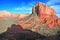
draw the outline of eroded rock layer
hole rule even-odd
[[[37,4],[33,6],[32,10],[32,14],[31,15],[27,17],[22,20],[19,21],[21,22],[17,23],[22,26],[24,28],[29,29],[33,31],[37,32],[44,35],[47,34],[45,35],[49,34],[47,35],[52,35],[56,33],[56,32],[60,27],[60,20],[56,15],[56,13],[54,9],[42,3],[37,3]]]
[[[40,22],[43,22],[51,28],[52,27],[56,25],[60,25],[60,23],[59,19],[56,15],[56,13],[54,9],[46,5],[41,3],[38,3],[33,7],[32,12],[35,13],[36,13],[39,18]]]

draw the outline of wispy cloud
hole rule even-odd
[[[22,13],[22,12],[27,13],[31,13],[32,11],[32,5],[34,4],[28,3],[26,4],[24,1],[20,6],[13,8],[13,10],[18,11]]]
[[[60,13],[60,5],[52,5],[51,7],[55,9],[56,11],[56,13]]]
[[[58,17],[60,17],[60,3],[59,5],[60,1],[60,0],[48,0],[50,1],[46,2],[46,5],[48,5],[55,9]]]
[[[18,12],[19,13],[31,13],[32,11],[32,7],[28,7],[27,5],[27,7],[23,6],[24,7],[17,7],[12,10],[14,10]]]
[[[58,14],[57,15],[60,19],[60,14]]]
[[[30,7],[16,7],[18,8],[14,8],[14,10],[32,10],[32,8]]]
[[[45,4],[50,5],[52,5],[60,3],[60,0],[50,0]]]

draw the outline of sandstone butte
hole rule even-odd
[[[42,3],[38,3],[34,5],[32,9],[32,14],[22,20],[19,21],[21,22],[17,23],[22,26],[24,28],[32,28],[32,30],[36,31],[33,29],[36,29],[40,27],[41,26],[43,26],[44,28],[45,25],[52,29],[52,28],[57,29],[60,27],[60,18],[57,17],[56,14],[55,10],[52,8]],[[43,23],[42,25],[40,24]]]
[[[33,8],[33,12],[36,13],[37,13],[37,15],[39,18],[40,22],[43,22],[51,28],[52,27],[55,25],[60,25],[60,18],[57,17],[56,14],[55,10],[52,8],[44,4],[40,3],[36,4]]]

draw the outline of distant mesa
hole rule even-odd
[[[1,11],[0,12],[0,20],[4,18],[15,18],[19,19],[24,18],[29,15],[23,14],[17,14],[11,13],[5,10]]]

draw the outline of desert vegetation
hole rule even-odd
[[[48,36],[45,36],[39,33],[35,32],[32,31],[27,29],[23,29],[20,25],[12,24],[10,29],[9,27],[7,30],[7,31],[1,34],[0,35],[0,40],[60,40],[60,31],[59,29],[55,35]]]

